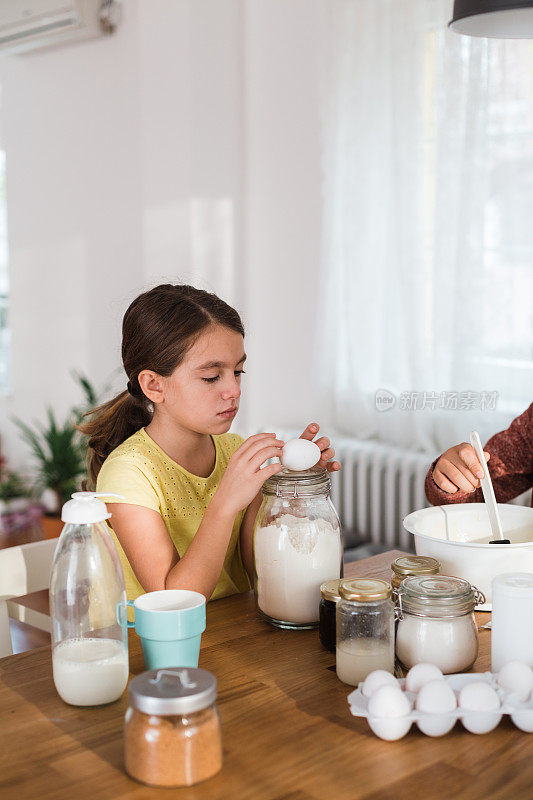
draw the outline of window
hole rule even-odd
[[[331,4],[328,49],[329,59],[323,99],[324,141],[324,257],[321,288],[324,310],[320,319],[319,359],[324,396],[337,430],[363,438],[378,438],[399,446],[441,452],[476,427],[484,437],[505,426],[532,401],[533,352],[533,40],[490,40],[459,35],[449,31],[450,0],[348,0]],[[499,398],[490,415],[477,404],[468,416],[449,407],[417,405],[409,415],[398,404],[381,414],[374,401],[380,389],[398,398],[405,394],[475,393]]]
[[[464,80],[465,102],[475,107],[476,121],[462,132],[474,142],[468,156],[483,163],[483,169],[472,169],[483,185],[479,187],[477,217],[470,230],[476,230],[476,246],[469,249],[471,268],[478,273],[472,282],[480,291],[472,300],[477,306],[480,335],[476,352],[469,356],[468,361],[482,364],[485,372],[495,376],[494,383],[524,382],[526,374],[533,377],[533,243],[531,219],[531,198],[533,194],[533,41],[483,40],[474,44],[478,49],[476,56],[472,56],[472,41],[467,37],[457,37],[455,59],[457,72]],[[432,286],[432,274],[435,268],[436,227],[443,223],[438,216],[437,164],[443,148],[447,146],[439,136],[444,127],[439,115],[444,73],[443,56],[449,31],[435,25],[425,32],[423,111],[424,141],[425,250],[428,269],[428,287]],[[459,131],[451,126],[448,135],[457,135]],[[467,89],[470,69],[475,75]]]

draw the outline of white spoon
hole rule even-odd
[[[492,544],[510,544],[510,540],[504,537],[501,522],[498,511],[493,485],[491,480],[478,431],[473,431],[470,435],[470,440],[484,473],[484,478],[480,479],[483,494],[487,510],[494,539],[488,543]]]

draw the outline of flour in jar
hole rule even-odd
[[[396,635],[396,654],[403,665],[409,669],[417,663],[429,663],[439,667],[444,674],[457,673],[469,669],[475,661],[478,651],[478,639],[476,623],[472,614],[468,614],[449,619],[422,617],[404,613],[398,624]]]
[[[320,585],[325,581],[339,578],[342,556],[342,548],[338,528],[333,526],[326,520],[283,514],[268,526],[258,528],[255,535],[254,551],[257,580],[257,599],[259,609],[272,619],[294,624],[315,624],[319,619]]]

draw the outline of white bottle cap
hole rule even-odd
[[[72,494],[72,499],[63,504],[61,518],[64,523],[79,524],[89,524],[104,521],[112,516],[107,510],[105,503],[98,499],[100,497],[112,497],[124,499],[121,495],[103,492],[76,492]]]
[[[494,577],[492,583],[493,591],[499,595],[517,598],[533,598],[533,574],[529,573],[518,573],[503,573]]]

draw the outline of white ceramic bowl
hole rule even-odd
[[[403,521],[405,529],[414,535],[416,554],[436,558],[441,564],[441,573],[466,579],[484,594],[487,602],[479,608],[488,610],[492,608],[492,579],[497,575],[509,572],[533,572],[533,508],[509,504],[497,504],[505,537],[511,540],[511,544],[494,545],[489,543],[492,537],[487,511],[484,503],[467,503],[432,507],[410,513]]]

